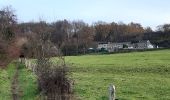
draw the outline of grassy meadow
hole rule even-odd
[[[74,81],[74,90],[77,97],[82,100],[108,100],[108,86],[113,83],[116,87],[116,95],[119,100],[170,100],[170,50],[160,50],[158,51],[135,52],[129,53],[111,54],[89,55],[75,56],[71,56],[65,57],[67,64],[71,65],[71,72],[72,72],[71,76]],[[38,93],[36,77],[31,71],[27,69],[22,65],[20,65],[18,71],[18,83],[20,99],[23,100],[38,100]],[[11,100],[12,98],[11,88],[13,77],[17,69],[16,64],[10,63],[6,69],[0,69],[0,100]],[[53,58],[54,61],[58,58]]]
[[[80,99],[85,100],[108,100],[108,88],[109,84],[114,84],[116,87],[116,94],[118,99],[121,100],[170,100],[170,50],[160,50],[158,51],[137,52],[129,53],[114,54],[104,55],[92,55],[74,56],[70,56],[66,57],[66,62],[72,65],[72,76],[75,81],[74,89],[76,94]]]

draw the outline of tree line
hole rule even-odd
[[[89,25],[89,24],[79,20],[77,21],[60,20],[52,23],[46,23],[45,21],[35,22],[24,23],[18,24],[19,30],[20,35],[25,35],[29,37],[31,36],[31,37],[37,34],[39,34],[38,31],[40,31],[42,27],[41,28],[38,26],[43,25],[43,30],[41,30],[47,34],[47,36],[50,36],[50,41],[55,44],[58,48],[60,48],[65,55],[71,55],[75,54],[86,53],[87,49],[90,48],[96,48],[98,42],[128,42],[144,40],[149,40],[154,44],[159,46],[160,47],[170,47],[169,43],[170,37],[170,29],[168,29],[168,27],[170,28],[170,25],[166,24],[158,27],[157,31],[153,31],[150,27],[144,28],[141,24],[132,22],[128,24],[111,22],[113,23],[98,22],[93,24],[94,25]]]
[[[5,8],[7,9],[1,9],[0,14],[0,20],[1,24],[0,29],[0,41],[4,41],[6,42],[1,42],[1,47],[2,47],[4,43],[8,43],[5,41],[13,41],[24,37],[27,41],[22,48],[26,51],[30,51],[31,49],[30,55],[34,55],[33,47],[31,47],[36,41],[37,36],[40,36],[37,34],[41,34],[44,33],[43,39],[47,39],[49,37],[51,42],[58,48],[66,55],[70,55],[82,53],[86,53],[87,49],[91,47],[96,49],[96,44],[99,42],[120,42],[133,41],[146,40],[150,40],[152,43],[161,47],[170,47],[170,24],[159,25],[156,31],[154,31],[149,27],[144,27],[139,23],[132,22],[128,24],[121,22],[116,23],[116,22],[107,23],[102,21],[99,21],[91,25],[88,24],[81,20],[71,21],[64,19],[66,20],[59,20],[54,22],[48,23],[45,21],[33,22],[17,23],[17,18],[15,14],[14,14],[12,10]]]

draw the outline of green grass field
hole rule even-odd
[[[170,100],[170,50],[160,50],[158,51],[137,52],[129,53],[116,54],[98,55],[72,56],[66,57],[66,62],[71,65],[72,77],[75,81],[74,89],[76,96],[82,100],[108,100],[108,86],[113,83],[116,87],[116,95],[119,100]],[[39,94],[37,88],[36,76],[30,71],[21,65],[19,69],[18,85],[19,85],[21,100],[33,100],[38,99]],[[12,63],[5,69],[0,69],[0,100],[11,100],[11,83],[16,70],[16,65]]]
[[[75,81],[75,92],[78,97],[83,100],[108,100],[108,88],[109,84],[114,84],[116,87],[116,94],[118,99],[121,100],[170,100],[170,50],[162,50],[158,51],[137,52],[129,53],[116,54],[102,55],[92,55],[76,56],[72,56],[66,57],[66,62],[72,65],[72,76]]]

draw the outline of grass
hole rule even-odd
[[[12,99],[11,95],[12,97],[11,90],[11,84],[13,76],[15,73],[16,68],[14,64],[13,65],[12,63],[8,65],[6,69],[0,69],[0,100],[10,100]]]
[[[19,71],[18,86],[19,84],[19,93],[21,94],[19,94],[21,98],[19,99],[24,100],[36,100],[36,99],[38,96],[37,81],[35,80],[37,80],[35,75],[30,71],[25,68],[26,67],[22,65],[18,66],[20,67],[18,71]],[[11,86],[12,84],[13,77],[16,71],[16,64],[12,63],[10,63],[6,69],[0,69],[0,100],[12,100]]]
[[[114,84],[116,87],[116,94],[118,99],[123,100],[170,100],[170,50],[159,50],[161,51],[156,51],[138,52],[118,54],[100,55],[92,55],[76,56],[72,56],[66,57],[66,62],[68,62],[73,65],[72,68],[73,77],[75,80],[75,87],[74,87],[76,95],[79,96],[80,99],[85,100],[107,100],[108,98],[108,88],[109,84]]]
[[[35,74],[30,71],[27,69],[26,69],[24,65],[20,64],[19,67],[19,85],[21,92],[21,100],[35,100],[37,98],[38,94],[38,89],[37,80]]]
[[[76,94],[80,99],[85,100],[108,100],[108,86],[113,83],[116,87],[116,95],[119,100],[170,100],[170,50],[159,50],[161,51],[156,51],[138,52],[118,54],[98,55],[71,56],[66,57],[66,62],[72,65],[71,69],[72,73],[72,76],[75,81],[74,90]],[[21,96],[21,100],[34,100],[38,98],[38,91],[37,87],[36,76],[32,72],[28,70],[22,65],[20,65],[19,72],[19,84]],[[12,79],[16,70],[15,64],[11,63],[6,69],[0,69],[0,100],[11,100],[11,85]]]

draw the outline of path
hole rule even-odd
[[[19,84],[18,80],[19,72],[19,63],[16,63],[16,71],[12,80],[11,93],[12,91],[12,99],[15,100],[20,100],[19,89]]]

